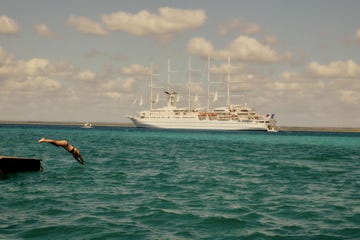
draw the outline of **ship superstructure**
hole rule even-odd
[[[149,110],[144,110],[135,116],[130,116],[128,117],[136,127],[149,128],[176,129],[188,129],[211,130],[249,130],[272,131],[276,131],[276,121],[273,114],[262,115],[258,113],[252,108],[246,105],[240,105],[230,104],[230,86],[229,84],[230,74],[228,74],[228,94],[227,105],[223,107],[211,108],[207,107],[206,109],[200,108],[190,108],[190,100],[188,107],[180,108],[176,107],[175,104],[178,93],[172,90],[165,91],[167,98],[167,105],[161,108],[153,108],[152,106],[153,101],[151,101]]]

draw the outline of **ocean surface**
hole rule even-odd
[[[12,174],[0,179],[0,239],[223,239],[360,239],[360,133],[292,132],[267,133],[257,132],[170,131],[115,127],[96,127],[92,129],[83,129],[78,126],[8,125],[0,125],[0,155],[41,158],[44,171]],[[42,137],[67,140],[81,151],[86,163],[82,166],[62,148],[37,141]]]

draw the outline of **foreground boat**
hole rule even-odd
[[[39,171],[42,169],[41,164],[41,159],[24,158],[20,157],[6,156],[0,156],[0,176],[1,176],[12,173],[23,172],[35,171]]]
[[[198,108],[191,108],[190,99],[191,73],[191,59],[190,57],[189,66],[189,80],[188,84],[189,88],[188,107],[184,108],[177,108],[175,105],[175,97],[179,94],[176,92],[171,90],[165,91],[167,98],[167,106],[160,108],[153,108],[153,103],[158,101],[153,101],[152,86],[152,68],[151,66],[150,81],[150,109],[142,111],[137,116],[128,116],[128,117],[136,127],[143,128],[183,129],[216,130],[233,130],[238,131],[243,130],[270,131],[277,132],[276,121],[273,114],[262,115],[258,113],[252,108],[246,105],[240,105],[230,104],[230,57],[228,60],[227,95],[227,103],[225,107],[211,108],[209,106],[209,86],[208,89],[208,105],[206,109]],[[169,62],[168,64],[168,72],[170,72]],[[210,67],[210,63],[208,63],[208,70]],[[209,81],[209,72],[208,74],[208,83]]]

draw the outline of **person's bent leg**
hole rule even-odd
[[[40,143],[44,142],[53,144],[53,145],[65,147],[69,144],[68,143],[66,140],[59,140],[47,139],[43,138],[39,140],[39,144]]]

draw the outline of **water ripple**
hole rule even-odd
[[[359,200],[360,182],[358,178],[360,171],[360,135],[307,133],[281,133],[277,134],[247,133],[158,131],[116,128],[93,129],[85,131],[72,127],[32,127],[10,128],[2,127],[0,131],[3,155],[28,155],[44,159],[44,172],[15,174],[0,180],[1,193],[0,198],[0,239],[355,239],[360,238],[360,205]],[[87,164],[81,166],[62,150],[49,145],[40,145],[35,141],[43,136],[68,139],[79,147],[84,155]]]

